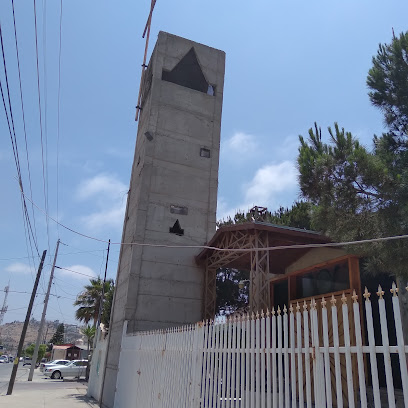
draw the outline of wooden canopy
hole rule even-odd
[[[289,246],[303,244],[330,243],[329,238],[317,232],[255,221],[252,222],[221,227],[215,234],[207,246],[228,249],[232,251],[219,251],[211,249],[205,249],[196,257],[197,263],[205,265],[204,318],[213,318],[215,313],[216,291],[216,270],[222,267],[227,267],[250,271],[250,310],[266,310],[270,305],[269,280],[272,274],[284,274],[287,266],[294,262],[308,252],[311,248],[299,248],[276,250],[267,250],[266,248],[281,246]],[[236,252],[235,249],[248,249],[244,252]]]

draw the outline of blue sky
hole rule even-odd
[[[379,44],[391,41],[393,27],[396,34],[407,30],[408,3],[402,0],[320,1],[236,1],[158,0],[153,18],[150,53],[159,29],[224,50],[226,54],[226,65],[220,159],[218,216],[222,217],[255,204],[274,210],[281,205],[288,206],[299,197],[295,164],[299,134],[305,135],[315,121],[324,129],[337,121],[370,148],[372,135],[383,131],[382,114],[369,104],[365,79]],[[72,228],[104,240],[120,241],[137,128],[134,118],[144,46],[141,36],[150,6],[150,1],[63,0],[59,144],[58,139],[58,66],[60,1],[37,0],[39,62],[42,117],[43,147],[49,214]],[[31,292],[37,260],[28,257],[16,172],[4,110],[0,108],[0,168],[1,174],[0,227],[0,289],[9,283],[12,291]],[[36,65],[33,1],[15,0],[15,8],[33,199],[39,207],[45,208]],[[106,254],[106,244],[79,237],[49,221],[48,231],[44,214],[34,209],[39,251],[47,248],[52,256],[58,236],[62,241],[57,265],[92,276],[102,275]],[[0,2],[0,22],[2,26],[12,106],[25,190],[30,195],[18,79],[11,1]],[[57,269],[47,319],[74,323],[73,299],[87,281],[88,277]],[[5,322],[24,319],[29,293],[10,292]],[[107,277],[115,278],[119,251],[119,246],[112,246]],[[50,270],[51,260],[48,256],[39,292],[44,293]],[[38,295],[33,316],[40,319],[43,297]],[[4,72],[0,63],[0,79],[5,87]]]

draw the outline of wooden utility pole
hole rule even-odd
[[[7,395],[11,395],[12,393],[16,376],[20,357],[21,357],[23,347],[26,333],[30,318],[36,293],[44,262],[47,250],[44,250],[38,270],[36,278],[30,300],[25,320],[18,347],[17,354],[16,358],[15,358],[13,366],[9,384],[8,386]]]
[[[59,238],[57,241],[55,253],[52,267],[49,280],[48,287],[45,297],[43,310],[39,329],[35,346],[29,373],[28,381],[32,381],[33,375],[37,360],[38,356],[39,347],[41,340],[46,314],[50,293],[51,288],[53,279],[54,272],[57,256],[60,242]]]

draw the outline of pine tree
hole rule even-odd
[[[323,142],[321,129],[315,124],[314,129],[310,129],[308,139],[300,137],[298,161],[300,187],[304,198],[315,205],[312,220],[316,228],[327,234],[337,241],[348,241],[408,234],[408,40],[408,32],[395,39],[388,45],[380,45],[367,78],[370,101],[383,112],[388,131],[380,136],[374,136],[372,152],[363,147],[353,135],[335,124],[334,131],[329,127],[329,143]],[[381,272],[406,275],[405,265],[408,260],[408,240],[397,240],[353,247],[349,249],[365,256],[365,269],[372,273]]]
[[[62,323],[58,325],[56,331],[52,337],[49,342],[50,344],[59,345],[64,343],[64,324]]]

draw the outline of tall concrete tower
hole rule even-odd
[[[128,321],[128,334],[137,331],[163,328],[196,322],[203,318],[204,270],[194,262],[199,249],[125,245],[132,242],[176,246],[206,244],[215,232],[221,118],[225,64],[225,52],[163,32],[160,32],[142,83],[141,112],[139,121],[135,153],[124,225],[113,307],[102,401],[104,406],[112,408],[124,321]]]

